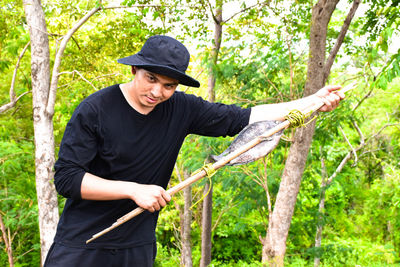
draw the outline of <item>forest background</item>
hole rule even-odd
[[[333,9],[327,29],[325,55],[334,50],[350,8],[360,4],[323,83],[346,85],[354,81],[358,83],[335,112],[320,114],[315,121],[315,133],[309,150],[304,159],[305,165],[293,212],[289,217],[287,239],[283,234],[284,244],[281,260],[288,266],[400,266],[400,108],[400,86],[399,17],[398,1],[369,0],[363,3],[342,1]],[[128,67],[116,63],[116,59],[135,53],[150,35],[165,34],[181,40],[192,53],[189,73],[202,82],[200,89],[182,87],[178,89],[215,101],[247,107],[261,103],[274,103],[296,99],[305,95],[311,67],[313,11],[322,1],[176,1],[153,1],[96,2],[88,1],[42,1],[50,46],[50,65],[54,66],[65,36],[89,11],[96,10],[69,39],[61,58],[53,117],[54,151],[56,155],[66,125],[73,111],[83,98],[104,87],[132,79]],[[212,179],[212,191],[207,179],[197,183],[188,191],[175,195],[172,202],[161,211],[157,231],[158,245],[157,266],[207,266],[260,266],[262,259],[274,257],[267,248],[273,212],[277,210],[278,193],[284,187],[281,182],[291,145],[297,139],[293,130],[287,130],[277,148],[265,158],[244,166],[222,168]],[[31,53],[29,25],[24,7],[28,2],[4,0],[0,4],[0,221],[0,266],[40,266],[44,244],[39,225],[40,218],[37,191],[37,160],[35,156],[35,140],[33,97],[34,88],[31,73]],[[221,153],[233,139],[189,136],[181,150],[171,182],[175,185],[204,164],[208,155]],[[204,233],[206,207],[202,202],[187,209],[206,193],[211,197],[210,244],[207,257]],[[57,212],[61,211],[65,200],[59,196]]]

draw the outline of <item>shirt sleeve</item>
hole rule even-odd
[[[244,109],[236,105],[228,105],[220,103],[211,103],[204,100],[200,97],[190,96],[192,97],[190,107],[193,112],[192,116],[193,120],[190,129],[192,133],[201,135],[217,137],[218,136],[233,136],[239,133],[244,127],[248,125],[251,111],[251,108]]]
[[[97,146],[98,140],[97,136],[98,122],[96,113],[87,102],[82,102],[77,108],[71,118],[66,127],[63,138],[61,143],[57,162],[55,164],[55,172],[54,181],[57,192],[66,198],[81,199],[81,185],[84,174],[88,172],[90,163],[97,154]]]

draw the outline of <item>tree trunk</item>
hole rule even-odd
[[[317,227],[315,241],[315,248],[317,248],[316,255],[314,259],[314,267],[319,267],[320,265],[320,259],[321,255],[320,251],[322,238],[323,222],[324,211],[326,190],[327,182],[327,172],[326,168],[325,161],[322,155],[322,148],[320,152],[321,156],[321,189],[319,205],[317,223]]]
[[[273,266],[283,266],[286,249],[286,242],[295,205],[308,153],[315,127],[315,120],[306,127],[301,128],[296,131],[293,144],[292,143],[282,176],[280,186],[271,220],[269,223],[267,234],[263,248],[262,257],[262,262],[267,262]],[[325,84],[324,73],[326,46],[326,39],[327,27],[332,14],[339,0],[321,0],[313,7],[312,14],[312,22],[310,36],[310,57],[309,55],[307,78],[304,94],[306,96],[314,93]]]
[[[55,159],[54,150],[54,143],[52,115],[47,113],[46,110],[50,86],[50,58],[48,37],[44,13],[39,0],[24,0],[24,8],[31,39],[31,66],[33,109],[34,137],[35,141],[35,164],[36,186],[39,211],[39,224],[41,248],[41,261],[43,263],[54,237],[59,217],[57,196],[52,179],[54,174],[53,167]]]
[[[204,190],[204,194],[207,194],[205,198],[203,202],[202,220],[201,249],[201,254],[200,267],[204,267],[208,266],[211,262],[211,254],[212,244],[211,240],[212,218],[212,186],[210,183],[206,183]]]
[[[34,109],[34,126],[35,148],[35,165],[36,187],[39,211],[39,222],[41,245],[41,258],[43,262],[52,243],[56,232],[57,224],[59,219],[59,215],[57,195],[54,185],[52,181],[54,174],[53,168],[55,159],[54,150],[53,121],[43,111],[44,107],[40,108],[37,105]]]
[[[212,224],[212,185],[207,182],[204,191],[205,193],[209,191],[203,202],[202,223],[202,233],[201,254],[200,267],[208,266],[211,262],[211,258],[212,240],[211,236]],[[208,102],[215,102],[215,89],[216,78],[213,69],[218,59],[218,55],[221,44],[222,36],[222,0],[216,0],[216,13],[214,19],[214,24],[215,28],[214,35],[214,41],[212,49],[212,54],[211,65],[209,70],[208,87]]]
[[[59,73],[59,69],[65,48],[72,36],[91,16],[102,8],[99,6],[93,8],[74,25],[62,39],[54,60],[52,79],[50,82],[50,62],[49,43],[44,12],[39,0],[24,0],[23,2],[27,23],[29,27],[31,43],[31,65],[33,108],[34,138],[35,140],[35,168],[36,184],[39,212],[39,223],[41,243],[41,260],[44,261],[55,234],[57,225],[59,218],[57,195],[52,179],[54,175],[53,166],[55,161],[54,148],[53,117]]]
[[[182,240],[181,242],[182,246],[181,257],[181,266],[188,267],[192,267],[193,265],[192,261],[191,238],[191,230],[192,214],[191,209],[192,201],[192,191],[190,186],[183,189],[184,203],[183,213],[181,217],[181,236]],[[184,170],[184,179],[187,179],[190,175]]]
[[[222,40],[222,2],[221,0],[217,0],[216,3],[216,13],[214,19],[214,37],[212,49],[211,54],[212,58],[211,59],[209,71],[208,86],[208,101],[210,102],[214,102],[215,100],[215,92],[214,87],[215,89],[216,78],[214,74],[214,68],[217,63],[218,59],[218,56]]]
[[[283,266],[285,251],[286,253],[286,241],[289,230],[298,192],[300,187],[301,177],[303,173],[308,151],[314,131],[314,123],[310,123],[307,128],[297,129],[295,136],[295,140],[290,149],[290,153],[288,157],[282,177],[282,179],[272,215],[271,220],[269,223],[265,244],[263,248],[263,262],[267,262],[272,266]]]

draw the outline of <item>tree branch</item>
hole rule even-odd
[[[283,90],[279,90],[273,82],[269,79],[267,75],[263,69],[261,69],[261,71],[264,75],[267,81],[271,86],[277,93],[280,97],[280,102],[283,102],[286,96],[285,97],[281,91]]]
[[[357,154],[355,150],[348,139],[342,128],[342,127],[339,126],[339,128],[345,140],[350,147],[355,159],[355,164],[357,163],[358,159]],[[360,142],[363,143],[363,142],[364,141]]]
[[[294,73],[292,61],[291,43],[291,38],[288,36],[286,39],[287,43],[289,60],[290,82],[290,100],[294,99],[293,98],[293,94],[294,78],[293,80]]]
[[[358,147],[353,150],[358,151],[359,151],[378,135],[387,127],[396,126],[400,125],[400,123],[388,123],[383,126],[374,134],[367,138],[367,141],[363,142],[362,141]],[[335,171],[329,178],[326,184],[328,186],[337,175],[339,173],[340,173],[347,162],[351,157],[352,151],[349,151],[346,155],[342,160],[338,166]]]
[[[212,17],[214,22],[217,23],[219,23],[214,13],[213,12],[213,8],[209,0],[206,0],[207,3],[209,7],[210,11]],[[206,11],[207,9],[205,5],[204,6],[204,1],[201,1],[201,4]]]
[[[29,93],[31,93],[31,91],[28,91],[21,94],[21,95],[14,99],[15,100],[11,102],[3,105],[0,108],[0,114],[3,113],[8,110],[12,108],[13,108],[20,98],[21,98],[25,95]]]
[[[101,9],[105,10],[108,9],[126,9],[130,8],[147,7],[160,7],[164,5],[155,4],[151,5],[147,4],[137,4],[139,5],[125,6],[112,6],[102,7]]]
[[[324,83],[325,83],[328,77],[335,58],[341,46],[346,35],[350,24],[359,5],[361,1],[359,0],[354,0],[353,4],[342,26],[341,30],[334,46],[331,51],[329,56],[324,66]]]
[[[214,225],[212,227],[211,232],[214,232],[216,228],[220,223],[222,219],[223,213],[224,215],[227,211],[236,206],[235,204],[232,204],[233,200],[233,198],[231,198],[228,203],[222,211],[221,210],[216,220],[215,221]]]
[[[116,72],[118,73],[111,73],[98,76],[93,78],[92,80],[96,80],[102,78],[110,76],[116,76],[121,75],[123,74]]]
[[[70,72],[64,72],[58,73],[59,76],[63,74],[70,74],[77,73],[83,80],[89,84],[97,91],[98,89],[89,81],[78,71],[76,70],[74,70]]]
[[[8,234],[8,239],[7,237],[5,225],[4,225],[1,214],[0,215],[0,229],[2,233],[2,235],[5,245],[7,253],[10,266],[11,267],[15,266],[14,265],[13,259],[12,252],[11,242],[9,236],[10,238],[10,234]]]
[[[68,42],[76,31],[93,15],[103,7],[96,7],[91,10],[72,27],[62,39],[60,46],[56,54],[54,62],[50,87],[49,95],[46,108],[47,115],[53,116],[54,112],[54,108],[56,96],[57,87],[59,74],[59,70],[64,51]]]
[[[17,73],[18,70],[20,65],[20,62],[30,44],[30,40],[25,46],[18,58],[18,60],[14,70],[11,83],[9,92],[10,102],[1,106],[0,107],[0,113],[2,113],[14,107],[17,102],[19,99],[30,91],[25,92],[18,97],[16,97],[15,90],[15,85]]]
[[[360,144],[364,144],[365,142],[365,138],[361,130],[356,121],[352,120],[352,123],[353,125],[356,129],[360,137]]]
[[[243,9],[235,13],[230,17],[225,20],[222,21],[223,24],[227,23],[228,21],[232,19],[239,14],[244,12],[255,7],[259,5],[261,5],[261,7],[265,7],[263,6],[267,5],[267,2],[263,2],[265,3],[257,3],[253,5]]]
[[[179,169],[178,168],[177,164],[175,162],[174,168],[178,178],[179,182],[182,182],[183,181],[182,176]]]
[[[20,54],[18,58],[17,64],[16,64],[13,75],[10,90],[10,100],[12,101],[16,97],[14,89],[15,85],[16,75],[17,75],[17,71],[20,65],[20,62],[22,58],[30,44],[30,40],[25,46],[23,50]]]
[[[366,139],[368,140],[364,143],[367,143],[381,133],[385,128],[389,127],[396,126],[396,127],[400,125],[400,123],[389,123],[385,124],[383,127],[382,126],[380,130],[371,136]]]
[[[266,158],[267,156],[265,156],[262,160],[264,168],[264,178],[265,176],[264,182],[263,184],[265,185],[264,189],[266,193],[268,208],[268,221],[271,221],[272,211],[272,204],[271,197],[269,192],[268,183],[267,163]]]
[[[56,96],[57,87],[59,74],[59,70],[64,51],[68,42],[72,37],[73,34],[92,16],[97,12],[102,9],[132,8],[128,6],[110,6],[106,7],[100,6],[92,9],[73,26],[62,39],[60,46],[56,54],[53,67],[52,75],[48,100],[46,107],[46,111],[51,117],[54,113],[54,108]],[[134,7],[157,7],[161,5],[135,5]]]
[[[374,89],[373,86],[368,92],[368,93],[363,96],[363,97],[352,110],[354,112],[364,101],[365,100],[370,97],[370,96],[372,93]]]

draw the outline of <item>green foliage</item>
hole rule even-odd
[[[364,137],[372,136],[386,123],[395,124],[400,120],[399,95],[400,56],[390,48],[398,34],[398,2],[370,0],[368,12],[351,26],[340,60],[330,77],[339,83],[344,83],[348,80],[357,80],[359,84],[335,112],[320,115],[298,198],[287,243],[286,266],[310,266],[315,255],[321,255],[322,266],[395,266],[400,264],[400,228],[399,125],[387,127],[370,141],[358,154],[358,159],[353,156],[326,190],[325,208],[322,213],[317,212],[321,189],[321,158],[325,159],[328,175],[333,173],[342,159],[351,149],[339,129],[341,126],[352,147],[362,144],[354,122],[360,127]],[[83,98],[104,87],[131,79],[130,68],[116,63],[116,59],[135,53],[147,37],[153,34],[167,34],[176,37],[192,48],[193,60],[190,71],[199,73],[210,66],[210,46],[212,39],[208,21],[211,17],[207,5],[201,1],[161,1],[157,5],[147,0],[136,1],[126,0],[131,9],[101,10],[81,27],[68,44],[62,62],[54,120],[54,132],[57,144],[61,141],[64,129],[73,111]],[[302,95],[307,69],[307,55],[311,2],[302,0],[288,3],[279,1],[264,3],[250,9],[246,1],[240,2],[243,11],[223,25],[223,40],[218,63],[213,69],[217,79],[216,93],[218,101],[248,107],[260,103],[272,103],[296,99]],[[213,257],[211,266],[260,266],[261,248],[259,237],[265,237],[269,214],[266,192],[257,182],[266,180],[273,207],[290,143],[282,140],[279,145],[267,158],[241,167],[227,167],[220,169],[213,178]],[[13,239],[13,250],[16,266],[38,266],[40,253],[34,173],[34,158],[31,95],[27,94],[19,101],[14,109],[0,116],[0,211]],[[0,5],[0,106],[9,102],[8,92],[17,58],[29,40],[21,2],[5,0]],[[177,194],[169,205],[161,212],[157,229],[158,251],[156,266],[178,266],[180,258],[179,208],[183,205],[182,194]],[[100,1],[72,1],[47,1],[44,5],[51,46],[51,55],[55,54],[57,40],[89,10],[99,5]],[[202,166],[210,153],[220,154],[234,138],[212,138],[189,136],[182,147],[176,169],[192,172]],[[194,266],[198,265],[200,258],[201,202],[193,207],[192,236],[192,251]],[[15,88],[18,95],[31,89],[29,49],[21,61]],[[328,36],[328,48],[332,47],[345,13],[337,11],[332,21]],[[323,215],[323,240],[321,249],[313,248],[318,215]],[[202,198],[205,179],[193,185],[193,202]],[[204,96],[207,76],[201,73],[202,87],[189,92]],[[4,250],[4,243],[0,242],[0,266],[7,266],[7,255]],[[227,0],[223,5],[226,10],[235,3]],[[179,181],[175,173],[171,181],[172,186]],[[358,43],[370,33],[364,44]],[[353,109],[362,100],[360,107]]]
[[[0,210],[6,228],[10,233],[14,258],[16,266],[38,266],[40,259],[40,241],[37,226],[37,205],[35,185],[34,172],[33,146],[31,142],[21,140],[17,143],[11,139],[7,139],[3,137],[0,141],[0,176],[2,177],[0,187]],[[4,250],[4,243],[1,241],[0,246],[2,253],[0,253],[0,266],[8,262],[7,255]],[[11,130],[7,134],[14,134]]]
[[[311,266],[315,255],[321,255],[322,266],[353,266],[357,265],[380,266],[394,265],[399,262],[399,248],[396,242],[396,231],[387,231],[388,225],[394,229],[399,229],[395,217],[398,213],[396,201],[397,197],[389,188],[397,188],[392,184],[386,188],[389,193],[384,198],[395,207],[388,214],[385,202],[377,206],[376,201],[384,197],[375,194],[382,191],[382,183],[375,184],[388,173],[385,163],[393,160],[393,156],[398,154],[399,131],[387,129],[386,134],[377,138],[361,151],[356,162],[353,157],[326,190],[326,200],[322,223],[324,228],[322,249],[313,248],[317,222],[321,180],[320,160],[323,156],[330,176],[350,149],[338,127],[342,127],[347,137],[355,148],[360,143],[359,136],[353,125],[353,121],[362,126],[361,130],[366,138],[375,132],[388,119],[394,123],[398,120],[398,86],[395,82],[397,61],[397,55],[391,56],[391,60],[385,62],[385,56],[380,52],[382,47],[357,47],[350,39],[345,41],[348,54],[356,53],[359,57],[354,62],[344,63],[344,66],[356,65],[362,73],[366,61],[371,66],[364,79],[369,82],[365,88],[361,85],[350,93],[350,97],[334,112],[319,115],[314,141],[305,171],[288,238],[286,262],[288,266]],[[291,60],[299,62],[294,67],[296,85],[290,85],[288,48],[285,40],[273,35],[278,29],[268,24],[268,31],[273,33],[254,34],[250,43],[243,42],[245,31],[239,30],[234,26],[251,29],[247,24],[252,13],[243,16],[242,24],[227,25],[227,31],[231,37],[220,52],[220,63],[214,69],[218,81],[217,90],[218,99],[226,103],[239,103],[246,107],[261,102],[272,102],[278,100],[289,100],[300,96],[304,83],[305,69],[305,59],[295,52]],[[223,213],[223,226],[219,224],[213,233],[213,266],[246,266],[252,262],[258,267],[260,255],[250,258],[253,252],[249,247],[261,247],[256,235],[265,236],[265,228],[268,222],[268,210],[265,192],[251,177],[263,177],[262,173],[266,170],[269,190],[273,202],[279,187],[279,180],[287,153],[288,144],[282,141],[279,146],[268,159],[268,168],[259,162],[249,164],[242,168],[230,167],[220,170],[214,179],[221,182],[222,193],[217,188],[214,192],[214,209]],[[193,170],[202,165],[205,155],[202,143],[189,138],[187,147],[182,150],[187,168]],[[231,138],[226,138],[207,142],[217,154],[229,145]],[[352,109],[371,89],[375,92],[381,88],[387,90],[386,95],[367,98],[357,110]],[[350,75],[340,78],[340,72],[330,75],[338,80],[357,79]],[[193,237],[194,247],[198,249],[198,227],[193,227],[195,233]],[[267,27],[261,21],[255,20],[256,27]],[[329,33],[330,38],[334,39],[339,28]],[[390,168],[397,170],[397,158]],[[194,258],[198,258],[198,250],[194,248]],[[254,234],[246,233],[247,228],[251,228]],[[365,214],[367,205],[371,207],[369,212]],[[234,208],[223,209],[234,203]],[[375,185],[378,188],[375,192],[371,191]],[[371,229],[377,222],[379,227]],[[371,228],[363,228],[369,223]],[[381,77],[387,78],[386,84]],[[223,192],[230,192],[226,196]],[[391,38],[390,32],[386,35]]]
[[[393,248],[390,244],[384,245],[374,243],[357,239],[347,239],[337,238],[329,243],[323,244],[322,249],[324,255],[321,259],[323,263],[323,266],[354,266],[358,265],[365,266],[394,266],[395,262],[396,254]],[[312,249],[307,252],[312,254]]]
[[[257,216],[246,215],[244,216],[224,216],[224,223],[219,226],[213,234],[213,242],[212,255],[216,255],[213,258],[215,262],[232,263],[237,263],[241,261],[250,263],[251,262],[259,260],[261,257],[261,245],[259,242],[257,234],[261,229],[253,228],[252,223],[253,219],[257,218]],[[234,215],[235,207],[229,212]],[[249,244],[255,244],[250,247]]]
[[[0,210],[6,229],[11,238],[15,266],[38,266],[40,261],[40,244],[37,220],[37,205],[34,172],[34,158],[32,113],[30,93],[19,100],[13,110],[0,115]],[[20,53],[29,41],[29,37],[24,25],[22,2],[8,1],[2,1],[0,7],[0,106],[9,102],[9,90],[15,66]],[[20,62],[20,66],[15,82],[15,92],[17,96],[29,90],[30,86],[29,68],[30,60],[26,55]],[[5,245],[0,237],[0,266],[7,266],[8,260],[5,250]]]
[[[179,266],[180,260],[180,255],[179,251],[175,248],[169,248],[165,246],[161,243],[157,242],[157,256],[154,265],[156,267],[172,267]]]
[[[388,31],[391,31],[396,28],[399,24],[399,16],[400,12],[398,7],[399,5],[399,1],[393,0],[388,1],[378,0],[369,0],[371,8],[367,10],[366,17],[366,21],[362,29],[364,33],[368,32],[372,34],[370,37],[372,41],[377,41],[378,37],[382,37],[386,35]],[[381,44],[387,43],[388,39],[384,40],[380,40]],[[385,52],[387,52],[387,44],[382,47]]]
[[[371,86],[373,86],[384,89],[384,90],[387,89],[389,83],[395,78],[400,76],[400,50],[394,55],[392,55],[387,64],[383,67],[382,71],[378,74],[374,82]]]

